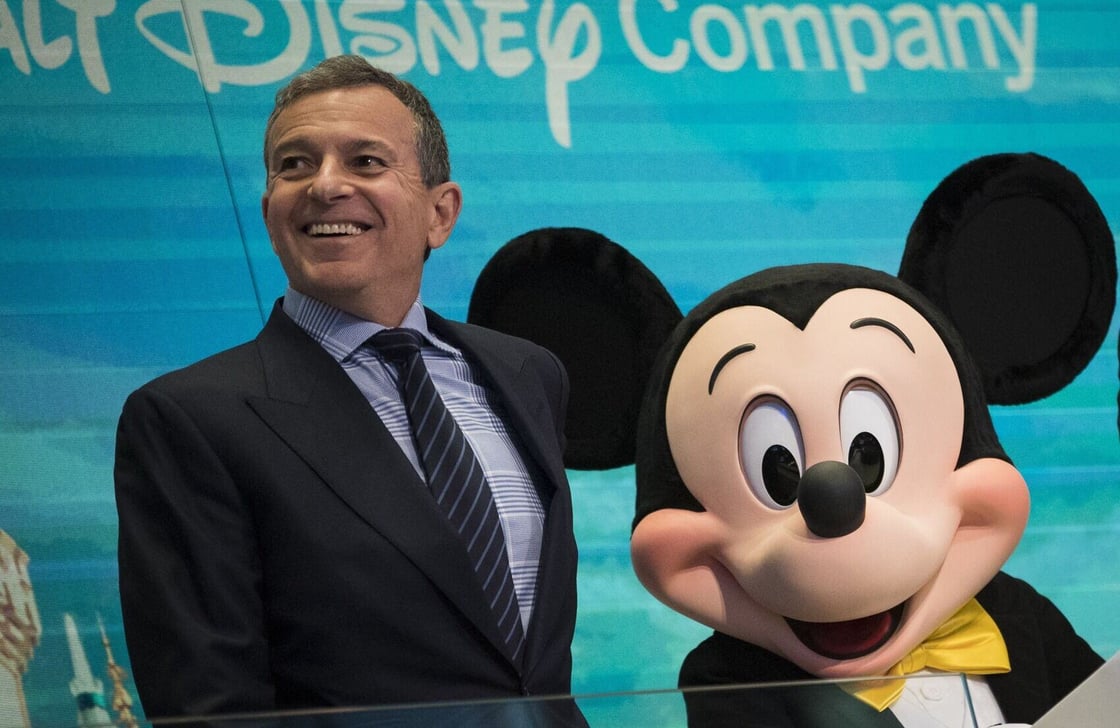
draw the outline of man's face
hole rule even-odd
[[[440,247],[449,236],[459,211],[460,193],[458,186],[450,182],[428,189],[423,183],[415,146],[415,125],[411,113],[391,92],[377,85],[327,91],[304,97],[282,112],[275,121],[268,157],[268,185],[261,204],[271,243],[294,289],[356,315],[390,325],[417,296],[426,249]]]

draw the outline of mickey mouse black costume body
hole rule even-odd
[[[928,198],[911,230],[899,276],[837,263],[768,269],[727,285],[682,318],[651,274],[606,240],[583,231],[546,230],[511,242],[484,271],[471,304],[471,320],[531,338],[554,349],[570,370],[573,395],[569,440],[585,448],[569,454],[569,467],[612,467],[632,451],[637,464],[637,510],[631,542],[634,569],[647,589],[671,608],[717,630],[687,657],[681,671],[682,686],[909,674],[941,645],[948,662],[928,662],[935,669],[991,675],[987,682],[1005,721],[1032,722],[1103,662],[1052,604],[1024,583],[999,571],[1023,534],[1029,508],[1027,486],[1000,446],[986,407],[1030,401],[1064,388],[1098,350],[1110,323],[1117,285],[1113,237],[1095,201],[1074,174],[1042,156],[1006,154],[980,158],[956,170]],[[826,684],[811,699],[698,693],[687,696],[692,725],[899,725],[885,707],[893,700],[895,680],[874,687],[892,694],[873,708]],[[610,356],[629,365],[603,370],[600,350],[580,342],[605,325],[628,333]],[[518,303],[516,290],[550,292],[551,315]],[[609,382],[605,390],[626,392],[620,405],[600,395],[614,368],[643,376]],[[580,402],[581,382],[595,381],[600,397]],[[615,414],[608,430],[595,429],[603,413]],[[981,655],[955,645],[965,633]]]

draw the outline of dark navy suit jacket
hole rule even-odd
[[[119,424],[115,475],[120,526],[119,559],[122,612],[135,683],[147,716],[195,715],[276,709],[569,694],[577,561],[570,496],[562,459],[568,380],[556,356],[529,342],[427,313],[432,332],[464,351],[494,389],[523,451],[545,477],[539,487],[547,510],[535,611],[528,629],[524,663],[516,666],[503,656],[495,624],[462,543],[373,409],[337,363],[277,306],[257,339],[146,384],[127,399]]]

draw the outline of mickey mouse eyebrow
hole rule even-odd
[[[887,329],[898,336],[912,353],[916,353],[914,346],[901,329],[892,323],[883,319],[871,317],[856,319],[850,325],[850,329],[857,329],[866,326],[878,326]]]
[[[716,364],[710,377],[708,389],[709,396],[713,391],[715,382],[718,375],[724,366],[732,359],[740,355],[754,350],[756,347],[752,342],[735,347],[723,355]]]

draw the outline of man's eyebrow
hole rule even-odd
[[[716,364],[710,377],[708,389],[709,396],[713,391],[715,382],[718,375],[724,366],[732,359],[740,355],[754,350],[757,347],[751,343],[746,343],[735,347],[723,355]]]
[[[374,138],[355,138],[343,143],[342,148],[349,153],[354,153],[369,150],[382,151],[389,150],[390,146],[383,140]]]
[[[273,153],[275,153],[293,148],[307,147],[309,143],[306,137],[302,136],[290,136],[282,140],[275,141],[272,148]]]
[[[274,172],[273,168],[274,164],[278,164],[283,157],[295,153],[305,153],[307,146],[306,140],[301,137],[296,137],[273,143],[268,156],[268,171],[271,176]]]
[[[866,326],[876,326],[884,328],[898,336],[912,353],[916,353],[915,348],[910,340],[900,328],[894,324],[883,319],[872,317],[868,317],[855,320],[851,323],[850,328],[857,329]]]
[[[383,152],[390,148],[383,140],[372,138],[354,138],[345,141],[340,145],[343,152],[351,154],[369,150]],[[273,154],[295,150],[302,150],[314,147],[316,142],[311,138],[301,134],[276,142],[271,150]]]

